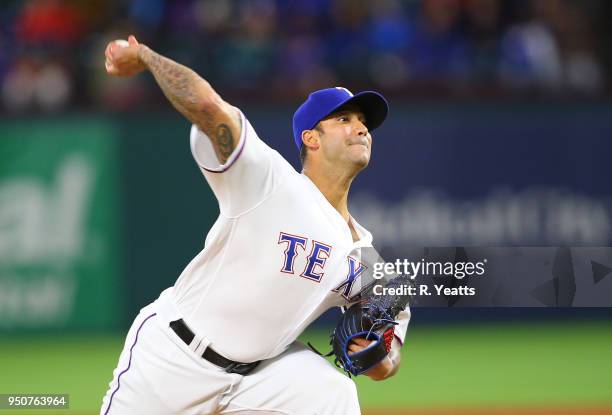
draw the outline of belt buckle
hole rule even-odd
[[[224,369],[228,373],[235,373],[241,375],[247,375],[258,366],[259,362],[246,363],[242,363],[232,362]]]

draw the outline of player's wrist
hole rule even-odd
[[[393,370],[393,361],[387,356],[382,360],[375,366],[370,369],[366,372],[364,374],[374,381],[380,381],[390,377]]]
[[[138,45],[137,54],[137,58],[139,63],[143,68],[144,69],[148,69],[148,59],[147,59],[150,54],[151,50],[145,45],[141,43],[139,44]]]

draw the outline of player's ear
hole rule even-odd
[[[320,138],[318,132],[315,130],[304,130],[302,133],[302,139],[303,145],[307,147],[312,150],[317,150],[320,146]]]

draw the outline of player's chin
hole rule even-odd
[[[359,146],[362,147],[362,151],[357,154],[357,158],[358,162],[362,164],[364,168],[368,165],[371,157],[371,153],[369,148],[364,146]]]
[[[370,160],[370,156],[369,152],[366,153],[359,154],[352,157],[351,158],[352,164],[358,168],[360,170],[361,170],[368,166]]]

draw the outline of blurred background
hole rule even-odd
[[[125,332],[138,311],[172,283],[201,246],[218,212],[216,202],[191,157],[188,144],[189,124],[169,106],[149,74],[123,80],[105,76],[103,51],[108,41],[132,34],[153,49],[198,71],[231,103],[242,108],[261,137],[299,169],[298,155],[292,143],[291,116],[311,90],[332,86],[380,90],[390,99],[391,111],[387,122],[375,132],[372,165],[352,185],[351,212],[374,233],[376,246],[386,258],[401,258],[408,248],[426,246],[609,246],[612,241],[612,140],[612,3],[602,0],[172,0],[2,0],[0,8],[0,393],[70,393],[72,414],[96,414],[118,358]],[[612,414],[612,313],[610,309],[414,309],[401,374],[383,384],[357,379],[364,413],[541,413]],[[304,336],[324,350],[334,316],[326,316]],[[612,295],[612,279],[600,283]]]

